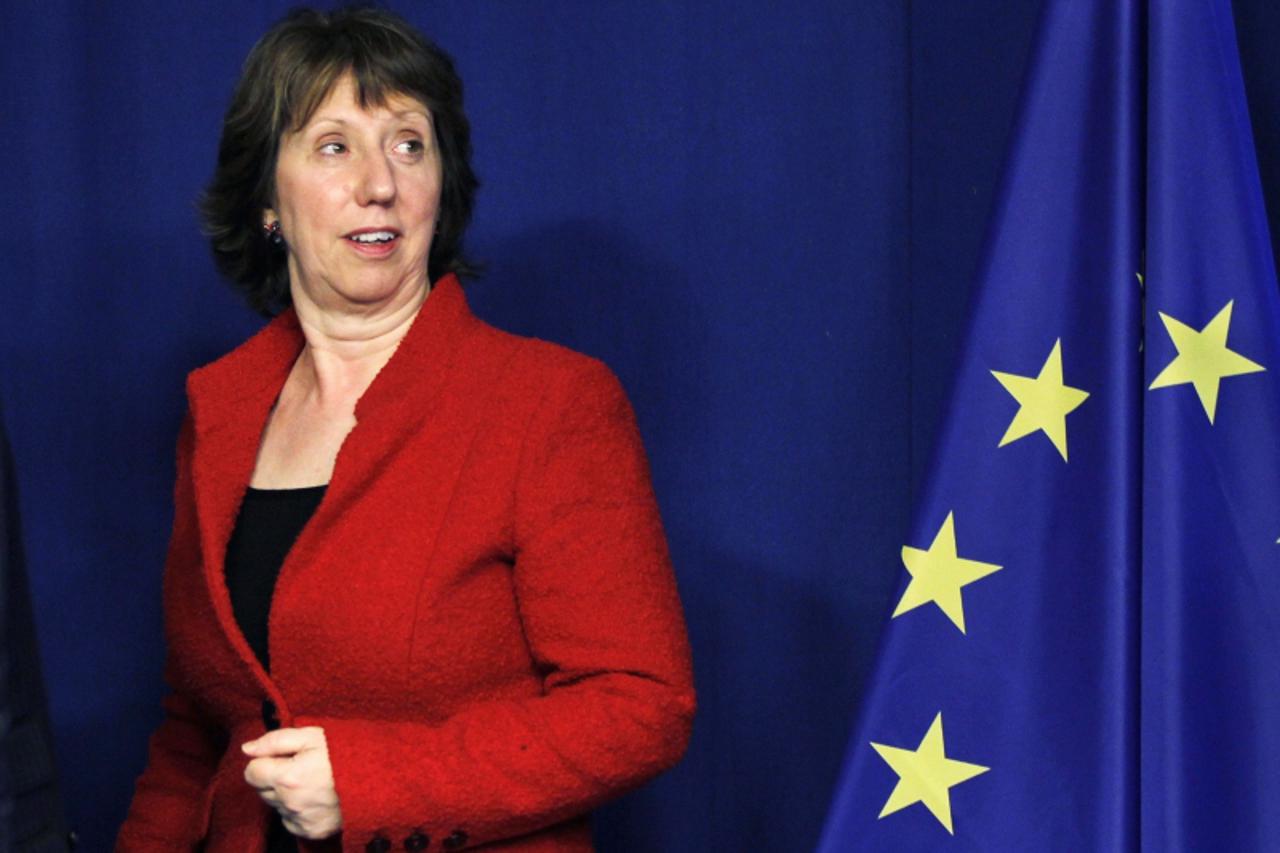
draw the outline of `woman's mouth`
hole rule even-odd
[[[380,257],[391,253],[397,245],[401,235],[396,231],[388,229],[381,230],[369,229],[348,233],[345,238],[360,254],[373,257]]]

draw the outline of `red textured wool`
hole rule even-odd
[[[242,777],[247,760],[239,746],[264,733],[263,702],[275,703],[283,726],[321,726],[325,733],[344,822],[341,836],[301,849],[363,851],[378,836],[398,851],[415,831],[430,836],[430,850],[480,846],[523,851],[591,851],[588,811],[675,763],[686,746],[694,705],[689,649],[667,550],[634,417],[618,382],[603,364],[551,344],[501,333],[473,317],[455,278],[440,280],[397,350],[356,406],[356,424],[340,449],[327,493],[282,566],[270,614],[270,677],[263,671],[236,625],[224,579],[224,555],[267,417],[304,340],[293,311],[287,311],[229,355],[192,373],[188,381],[190,412],[179,437],[175,521],[163,582],[170,694],[116,849],[122,851],[202,850],[241,853],[263,849],[270,812]]]

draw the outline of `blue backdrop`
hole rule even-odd
[[[497,326],[558,341],[605,359],[623,379],[640,417],[668,530],[694,647],[701,706],[689,755],[677,769],[601,813],[597,834],[603,851],[809,849],[817,841],[896,572],[914,485],[928,456],[1038,5],[982,0],[815,0],[795,5],[704,0],[693,2],[390,3],[456,56],[466,86],[482,189],[469,244],[489,272],[469,289],[474,308]],[[211,172],[222,113],[248,47],[290,3],[239,0],[197,5],[6,0],[0,15],[5,177],[0,182],[0,387],[17,462],[29,563],[68,810],[89,851],[108,849],[142,765],[162,694],[159,577],[171,516],[172,459],[186,372],[234,346],[261,323],[214,274],[192,204]],[[1253,0],[1236,8],[1264,175],[1273,209],[1280,199],[1280,77],[1266,47],[1280,31],[1280,14]]]

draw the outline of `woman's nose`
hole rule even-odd
[[[390,163],[385,155],[378,153],[363,159],[361,166],[362,170],[357,186],[357,200],[361,205],[374,204],[387,204],[394,199],[396,191],[394,175]]]

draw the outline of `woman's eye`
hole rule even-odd
[[[400,142],[397,147],[405,153],[414,154],[421,154],[425,149],[424,143],[418,139],[407,139]]]
[[[331,154],[339,154],[346,150],[346,146],[342,143],[338,142],[328,142],[321,145],[319,149],[322,153]]]

